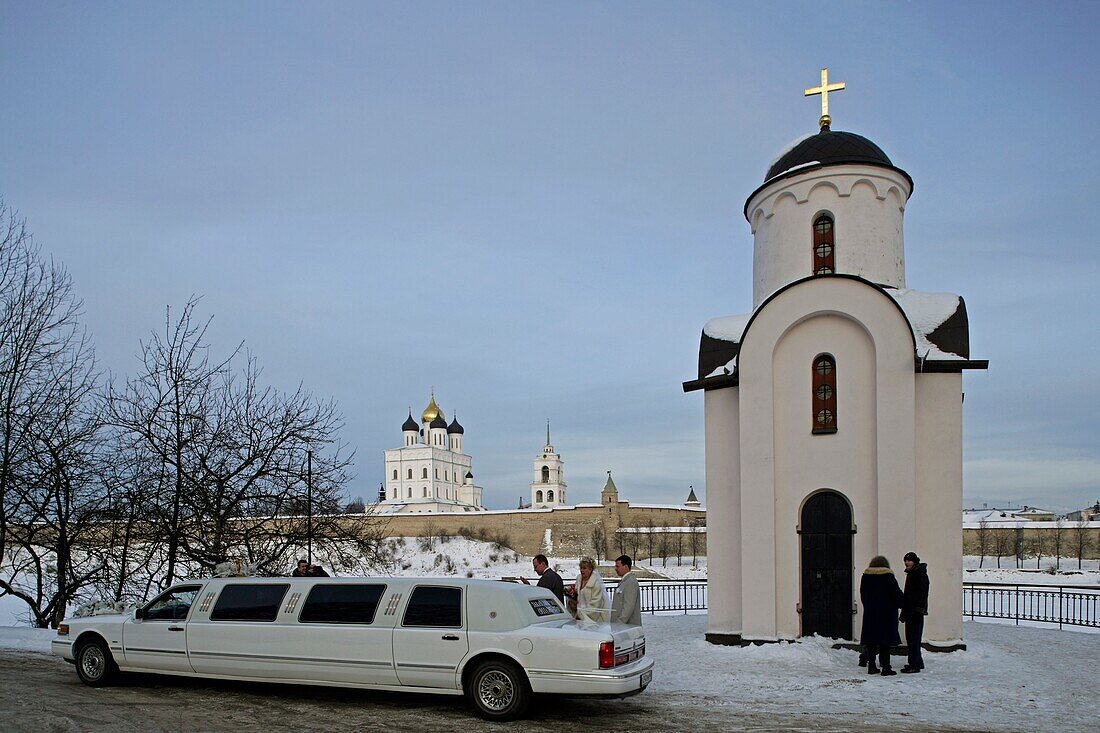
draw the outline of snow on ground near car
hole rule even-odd
[[[927,669],[919,675],[869,676],[858,666],[855,652],[833,649],[829,640],[814,638],[797,643],[742,647],[720,647],[704,642],[705,615],[647,616],[643,618],[649,654],[656,662],[654,682],[644,695],[662,704],[680,708],[727,707],[734,716],[739,710],[781,714],[851,716],[853,729],[862,725],[910,727],[919,726],[990,730],[1087,730],[1100,716],[1100,701],[1093,686],[1100,677],[1100,643],[1095,636],[1074,632],[965,622],[963,631],[969,650],[947,654],[925,654]],[[50,630],[0,627],[0,648],[37,652],[49,652]],[[903,658],[894,657],[895,665],[900,667]]]
[[[756,711],[851,714],[854,721],[887,722],[1004,730],[1085,730],[1100,717],[1100,701],[1093,686],[1100,677],[1100,641],[1096,636],[1074,632],[965,622],[963,631],[968,651],[945,654],[925,654],[927,669],[918,675],[870,676],[857,666],[856,652],[832,649],[830,641],[814,637],[798,643],[740,647],[718,647],[704,641],[706,616],[644,616],[648,651],[657,660],[653,684],[649,691],[666,697],[675,705],[728,705]],[[895,666],[900,667],[904,658],[894,657]]]

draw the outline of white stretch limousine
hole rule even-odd
[[[440,578],[217,578],[177,584],[131,614],[74,618],[61,625],[51,649],[74,664],[81,680],[91,686],[108,685],[120,670],[228,679],[339,686],[458,695],[464,693],[479,716],[494,720],[514,719],[523,713],[533,693],[623,697],[643,691],[651,680],[653,663],[646,655],[642,627],[617,625],[578,625],[546,589],[498,581]]]

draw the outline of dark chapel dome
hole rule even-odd
[[[792,169],[802,170],[818,164],[823,165],[851,163],[877,165],[895,168],[888,156],[874,143],[866,138],[856,134],[847,132],[831,131],[826,128],[817,134],[806,137],[784,152],[768,170],[764,181],[769,181],[786,173],[793,173]]]

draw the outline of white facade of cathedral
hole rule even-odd
[[[563,472],[563,461],[560,455],[555,452],[550,440],[550,431],[548,422],[546,443],[541,453],[534,459],[534,479],[530,486],[531,492],[531,509],[562,507],[566,504],[566,485]]]
[[[965,305],[958,295],[905,290],[903,215],[913,184],[871,141],[848,133],[832,133],[827,126],[783,155],[744,207],[754,236],[752,312],[709,321],[701,338],[699,376],[683,388],[704,390],[709,576],[708,640],[723,644],[781,640],[813,633],[858,640],[862,609],[858,599],[859,577],[873,555],[884,554],[904,585],[903,554],[913,550],[928,564],[931,592],[924,639],[933,646],[956,649],[962,642],[962,548],[958,517],[962,501],[962,370],[986,368],[986,362],[970,360]]]
[[[403,445],[399,448],[385,450],[385,499],[379,502],[378,511],[382,513],[445,513],[485,511],[482,502],[482,488],[474,483],[471,457],[462,452],[463,429],[456,418],[448,425],[441,409],[437,406],[433,394],[419,424],[410,415],[402,427]]]

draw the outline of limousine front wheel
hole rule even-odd
[[[478,665],[471,675],[467,695],[476,713],[486,720],[503,721],[516,719],[524,713],[530,701],[531,694],[524,674],[514,665],[500,660],[488,660]]]
[[[78,675],[82,682],[93,687],[100,687],[110,684],[117,674],[117,667],[105,643],[99,639],[92,639],[81,644],[75,654],[76,667]]]

